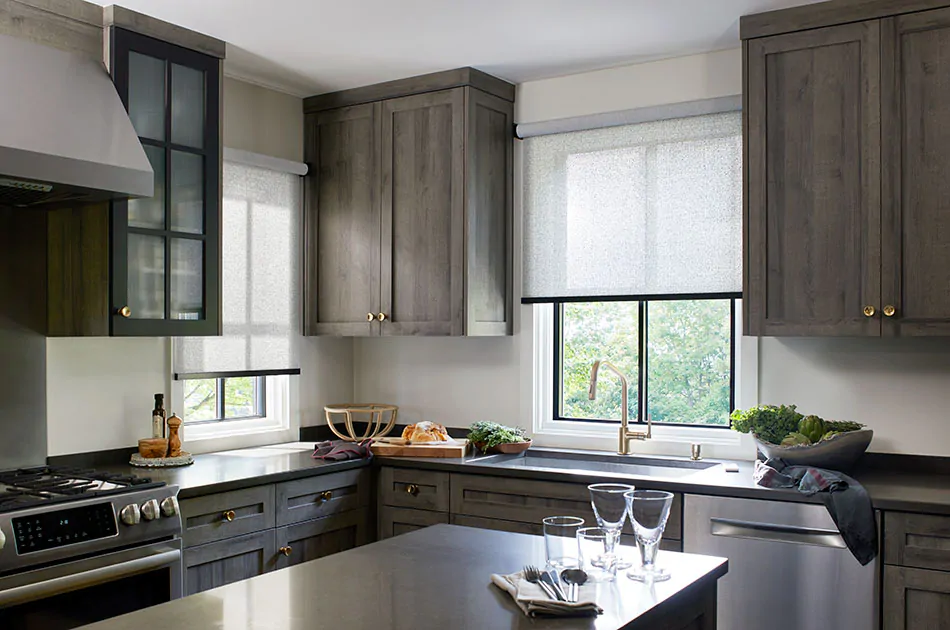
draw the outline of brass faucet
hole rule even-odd
[[[628,382],[626,376],[611,362],[597,359],[592,366],[589,390],[589,400],[596,400],[597,381],[599,369],[603,367],[612,371],[620,378],[622,390],[621,397],[621,426],[619,430],[619,439],[618,454],[625,455],[630,454],[630,440],[645,440],[651,438],[652,430],[652,420],[650,416],[647,417],[647,432],[637,431],[630,431],[628,427]]]

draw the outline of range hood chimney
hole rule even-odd
[[[0,205],[31,206],[49,203],[80,202],[153,196],[153,172],[131,122],[110,78],[102,65],[91,59],[13,37],[0,35],[0,158]]]

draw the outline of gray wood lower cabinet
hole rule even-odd
[[[424,528],[432,525],[450,523],[450,518],[448,513],[386,506],[380,506],[379,511],[378,536],[381,540]]]
[[[266,485],[228,492],[213,494],[181,501],[180,506],[183,525],[183,539],[185,547],[189,547],[242,535],[275,527],[275,489],[273,485]]]
[[[942,630],[950,626],[950,573],[905,567],[886,566],[884,572],[884,603],[883,630]]]
[[[347,512],[277,528],[276,533],[276,545],[277,549],[276,568],[281,569],[357,547],[367,543],[370,538],[368,509],[362,508]]]
[[[260,575],[275,568],[276,558],[275,532],[271,529],[244,536],[237,537],[186,549],[184,553],[184,591],[187,596]]]

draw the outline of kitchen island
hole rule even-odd
[[[596,585],[596,600],[605,613],[595,618],[527,618],[507,595],[490,583],[490,574],[517,572],[524,564],[544,564],[544,545],[542,537],[445,525],[440,525],[417,531],[89,626],[90,630],[138,630],[151,627],[172,630],[191,628],[215,629],[250,628],[257,630],[386,629],[401,630],[572,629],[609,630],[711,630],[716,628],[716,583],[727,571],[726,559],[662,551],[657,562],[671,572],[671,580],[648,587],[620,575],[615,582]]]

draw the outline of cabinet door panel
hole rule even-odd
[[[381,335],[464,335],[463,257],[464,252],[464,87],[384,101],[382,105],[382,181],[381,311],[385,318],[380,327]]]
[[[883,630],[924,630],[945,628],[950,618],[950,573],[893,566],[884,566],[884,599]]]
[[[746,251],[748,295],[744,301],[751,335],[881,335],[880,274],[880,25],[876,20],[752,40],[747,52],[747,156]],[[870,317],[864,315],[865,306],[874,306],[876,313]]]
[[[364,508],[297,524],[281,527],[276,530],[276,568],[280,569],[296,565],[360,546],[369,542],[369,517],[368,510]]]
[[[254,577],[274,569],[276,549],[275,545],[274,530],[267,530],[250,535],[228,539],[213,543],[187,549],[184,552],[185,594],[190,595]]]
[[[306,239],[306,280],[305,321],[308,335],[343,335],[364,336],[378,334],[379,324],[368,317],[379,313],[379,256],[380,240],[379,173],[379,104],[366,104],[309,115],[307,119],[306,159],[312,166],[307,178]]]
[[[381,540],[427,527],[432,525],[450,523],[450,518],[447,513],[405,508],[396,508],[382,505],[379,510],[378,538]]]
[[[886,173],[884,183],[883,302],[895,308],[893,316],[884,318],[884,335],[950,335],[950,229],[950,177],[950,83],[946,78],[950,70],[950,9],[907,15],[883,21],[884,126],[882,136],[884,140]]]

